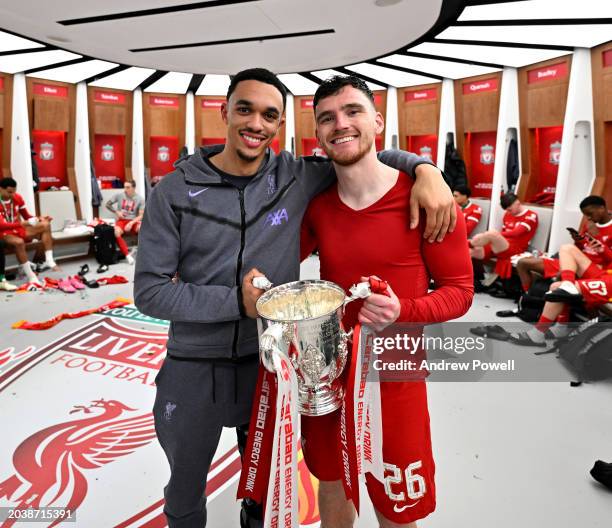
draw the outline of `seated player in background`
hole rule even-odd
[[[52,249],[53,243],[51,232],[51,218],[47,216],[37,217],[29,213],[22,196],[16,192],[17,182],[12,178],[8,177],[0,180],[0,236],[6,244],[13,247],[21,270],[24,274],[28,282],[42,284],[35,274],[32,264],[28,259],[26,248],[26,244],[36,238],[41,240],[44,248],[45,260],[42,270],[51,269],[58,272],[59,268],[55,262]]]
[[[470,200],[471,190],[467,185],[459,185],[454,188],[453,193],[456,202],[460,207],[464,217],[466,225],[466,230],[468,238],[470,237],[472,232],[480,222],[482,215],[482,208],[478,205]]]
[[[116,194],[106,203],[106,208],[114,214],[117,219],[114,227],[116,240],[121,252],[125,257],[127,262],[132,266],[135,262],[134,258],[129,254],[129,250],[125,240],[121,237],[124,233],[137,235],[139,231],[144,213],[145,199],[136,193],[136,182],[127,180],[124,184],[124,191]]]
[[[440,243],[430,243],[423,239],[422,230],[409,230],[409,205],[413,183],[411,177],[377,161],[374,138],[384,129],[383,117],[375,109],[372,92],[361,79],[351,76],[331,78],[320,85],[314,97],[314,106],[317,138],[334,165],[338,182],[312,201],[302,223],[301,257],[306,258],[316,246],[319,251],[322,279],[333,281],[346,290],[354,283],[378,276],[389,283],[388,296],[374,293],[364,301],[348,304],[343,322],[348,329],[358,323],[384,326],[396,321],[431,323],[444,321],[461,316],[468,310],[473,297],[472,276],[464,222],[460,217],[456,230]],[[384,483],[366,474],[367,487],[381,527],[415,527],[415,521],[429,515],[435,508],[434,464],[432,455],[425,381],[381,382],[381,396],[383,431],[383,457],[386,470]],[[342,483],[342,458],[340,444],[340,410],[321,417],[302,417],[302,432],[305,460],[310,470],[319,480],[319,506],[323,528],[342,528],[352,526],[355,518],[354,506],[346,499]],[[417,483],[408,485],[402,477],[410,466]],[[429,277],[435,278],[437,289],[428,294]]]
[[[574,243],[562,247],[562,251],[573,252],[573,248],[577,248],[586,254],[593,263],[601,264],[603,248],[592,240],[597,240],[605,245],[612,246],[612,217],[607,208],[605,200],[601,196],[591,195],[582,200],[580,207],[581,211],[588,221],[583,225],[579,232],[572,228],[568,228]],[[545,279],[557,277],[560,271],[559,259],[548,257],[524,257],[517,262],[516,269],[521,281],[522,289],[526,292],[530,288],[535,274],[539,274]]]
[[[612,238],[608,238],[605,245],[598,240],[593,239],[588,243],[597,250],[599,264],[595,263],[585,254],[572,244],[561,245],[559,256],[561,281],[553,283],[544,297],[546,301],[542,314],[539,320],[531,330],[517,334],[513,340],[519,344],[531,346],[545,346],[545,338],[557,338],[566,336],[569,332],[568,328],[570,303],[583,301],[589,311],[612,302],[612,242]]]
[[[493,256],[497,257],[495,272],[502,278],[510,277],[512,270],[510,259],[513,255],[525,252],[538,227],[538,214],[523,206],[516,195],[512,193],[506,193],[500,197],[500,205],[506,212],[503,218],[503,224],[501,233],[496,230],[490,230],[474,236],[470,241],[471,251],[471,258],[479,260],[486,260]]]

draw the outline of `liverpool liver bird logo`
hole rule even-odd
[[[148,444],[155,436],[153,417],[151,413],[121,418],[122,413],[136,411],[116,400],[93,400],[90,405],[76,405],[70,413],[82,413],[87,416],[48,427],[30,436],[19,445],[13,455],[14,474],[0,483],[0,499],[6,497],[14,508],[61,507],[75,511],[82,503],[87,493],[87,482],[83,471],[101,467],[123,456],[129,455],[138,448]],[[6,520],[0,528],[11,527],[15,520]],[[59,519],[48,525],[51,527],[59,523]]]

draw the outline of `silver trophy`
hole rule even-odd
[[[287,356],[295,369],[298,380],[298,408],[300,413],[310,416],[320,416],[333,412],[341,406],[344,393],[340,378],[347,360],[347,342],[351,333],[344,332],[341,325],[345,305],[353,300],[371,295],[370,283],[364,282],[352,287],[350,297],[346,297],[344,290],[335,283],[321,280],[303,280],[285,284],[269,289],[257,300],[256,307],[259,317],[260,353],[263,365],[270,371],[274,371],[271,358],[273,351],[278,350]],[[253,282],[256,287],[266,289],[272,286],[264,277],[256,277]]]

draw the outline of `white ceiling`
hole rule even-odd
[[[574,47],[591,47],[612,40],[612,0],[524,0],[482,4],[482,0],[326,0],[210,0],[216,7],[202,7],[202,3],[185,0],[107,0],[100,2],[65,0],[0,0],[0,71],[11,73],[23,72],[38,77],[75,83],[84,80],[95,86],[132,90],[141,85],[149,91],[184,93],[191,87],[199,95],[225,95],[232,74],[247,67],[260,66],[273,70],[294,95],[312,95],[321,79],[348,70],[365,77],[371,88],[412,86],[491,73],[505,66],[520,67],[572,53]],[[129,13],[129,17],[67,25],[59,22],[87,17]],[[269,39],[281,35],[334,29],[333,33]],[[187,44],[187,48],[138,52],[140,48]],[[263,37],[259,40],[195,46],[192,44]],[[422,39],[442,13],[445,23]],[[81,63],[66,65],[60,63],[82,58]],[[155,72],[159,72],[153,85],[147,79]],[[135,16],[134,12],[148,10],[146,16]],[[148,13],[156,9],[165,9],[164,13]]]
[[[433,25],[439,14],[442,0],[419,2],[407,0],[385,7],[378,7],[374,0],[258,0],[237,4],[71,25],[60,25],[59,21],[172,6],[185,5],[185,0],[107,0],[100,2],[65,0],[42,1],[38,0],[1,0],[0,5],[0,26],[22,35],[78,53],[113,62],[168,71],[199,73],[233,74],[256,63],[278,73],[313,70],[357,62],[390,52],[418,38]],[[333,29],[331,34],[207,46],[199,46],[170,50],[138,52],[132,50],[152,47],[209,42],[316,31]]]

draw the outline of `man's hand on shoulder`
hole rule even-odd
[[[255,287],[252,282],[254,277],[263,276],[265,275],[255,268],[252,268],[244,277],[242,283],[242,297],[244,310],[247,316],[251,318],[257,318],[258,316],[255,305],[260,296],[266,291]]]
[[[423,235],[429,242],[442,241],[447,232],[452,232],[455,228],[457,218],[454,199],[451,191],[444,179],[440,170],[434,166],[426,164],[417,165],[415,172],[416,180],[411,192],[410,207],[410,229],[418,227],[420,208],[424,209],[426,213],[426,224]]]

